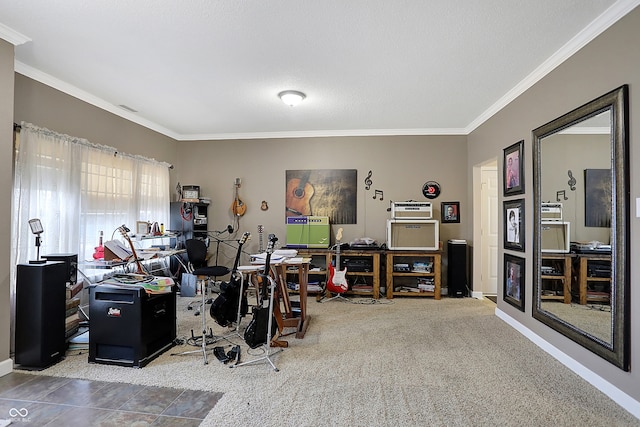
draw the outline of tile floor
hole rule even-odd
[[[0,427],[4,420],[10,420],[12,425],[25,426],[29,425],[50,427],[59,426],[146,426],[199,426],[202,420],[221,398],[223,393],[187,390],[168,388],[44,376],[17,372],[13,372],[0,378]]]

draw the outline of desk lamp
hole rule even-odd
[[[32,264],[41,264],[46,263],[46,260],[40,260],[40,248],[41,244],[40,235],[43,231],[43,228],[40,220],[36,218],[28,221],[32,233],[35,234],[35,243],[37,250],[37,256],[36,260],[30,260],[29,263]]]

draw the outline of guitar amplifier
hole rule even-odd
[[[570,222],[552,221],[541,221],[541,252],[549,252],[570,253]]]
[[[286,218],[286,246],[290,248],[328,248],[330,244],[330,225],[328,216],[293,216]]]
[[[404,201],[406,202],[391,202],[391,217],[394,219],[432,219],[432,206],[431,202]]]
[[[439,240],[439,220],[409,220],[387,219],[387,248],[393,250],[438,250],[440,245]]]

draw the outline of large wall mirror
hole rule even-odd
[[[629,181],[628,138],[628,87],[624,85],[538,128],[533,131],[534,231],[534,282],[533,317],[594,352],[624,370],[629,370],[629,306],[628,301],[629,279]]]

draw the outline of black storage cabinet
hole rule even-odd
[[[108,285],[94,285],[89,288],[90,305],[89,362],[134,367],[142,367],[172,346],[176,337],[176,303],[175,292],[149,295],[143,288],[123,287]]]
[[[66,283],[68,279],[68,273],[66,265],[62,262],[47,262],[36,264],[21,264],[17,265],[16,292],[15,363],[26,369],[33,368],[37,369],[44,368],[57,362],[65,355],[66,348],[65,333],[65,311]]]

